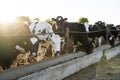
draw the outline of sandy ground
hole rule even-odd
[[[120,55],[117,56],[108,61],[107,62],[105,57],[102,57],[100,61],[101,62],[99,62],[96,64],[89,66],[89,67],[82,70],[62,80],[120,80]]]

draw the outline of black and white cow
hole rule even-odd
[[[36,43],[38,38],[39,42],[41,41],[45,41],[49,38],[51,41],[53,46],[54,52],[55,53],[57,54],[60,53],[61,39],[61,37],[53,32],[52,27],[49,23],[44,22],[40,21],[36,22],[31,22],[31,25],[30,23],[29,27],[31,31],[35,36],[33,40],[34,41],[36,42],[33,43]],[[36,38],[36,41],[35,40]]]
[[[115,42],[115,38],[116,40],[119,36],[120,31],[117,26],[119,25],[115,26],[114,24],[107,24],[108,32],[108,40],[110,45],[113,46],[114,46]]]
[[[58,34],[63,37],[65,34],[65,30],[68,26],[70,33],[70,39],[73,39],[74,41],[74,45],[77,45],[78,40],[80,42],[81,42],[83,47],[87,53],[88,54],[90,54],[92,51],[89,40],[88,41],[88,37],[86,33],[85,34],[86,31],[85,26],[82,24],[75,22],[66,22],[67,18],[63,18],[62,16],[57,16],[56,20],[55,18],[52,18],[53,21],[55,21],[55,25],[57,25],[53,27],[54,29],[53,28],[54,32],[60,31],[59,32],[64,32],[59,34],[58,32]],[[82,32],[80,33],[71,33],[71,31]]]
[[[33,49],[32,43],[31,43],[30,39],[32,36],[31,32],[30,32],[29,28],[26,24],[17,22],[15,23],[11,24],[13,23],[11,23],[0,26],[0,32],[1,30],[0,35],[0,65],[1,65],[3,69],[5,69],[9,68],[12,63],[16,58],[19,53],[21,52],[25,53],[31,50],[32,49]]]
[[[107,36],[107,33],[106,33],[106,26],[105,23],[101,21],[96,22],[94,25],[89,25],[89,24],[85,23],[85,26],[86,26],[86,30],[88,30],[88,36],[89,36],[89,38],[92,38],[92,40],[95,45],[99,45],[94,47],[96,47],[100,46],[105,43],[106,37]],[[96,38],[98,40],[98,43],[96,44]],[[102,40],[104,40],[104,42]],[[97,38],[98,38],[98,39]]]

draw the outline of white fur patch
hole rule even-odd
[[[58,51],[60,51],[61,39],[61,37],[60,36],[56,34],[52,34],[52,35],[51,39],[54,44],[53,43],[53,47],[56,53],[57,50]]]
[[[35,33],[34,34],[38,35],[45,30],[45,33],[53,33],[52,26],[48,23],[40,21],[36,24],[34,23],[36,22],[32,22],[30,26],[29,27],[32,33],[33,28],[34,29],[35,27]]]
[[[58,21],[62,20],[60,19],[62,18],[58,18]]]
[[[99,46],[101,46],[103,37],[101,36],[99,39]]]
[[[86,21],[84,24],[85,28],[86,26],[86,31],[89,32],[89,25]]]
[[[114,37],[110,37],[109,40],[112,40],[113,38]]]
[[[36,53],[34,51],[32,54],[32,57],[35,57],[36,55]]]

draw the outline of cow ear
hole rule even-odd
[[[56,21],[56,19],[54,18],[52,18],[52,21]]]
[[[66,19],[68,18],[64,18],[64,21],[68,20]]]

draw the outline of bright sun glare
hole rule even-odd
[[[10,22],[14,21],[14,18],[10,16],[0,16],[0,22]]]
[[[15,4],[11,1],[15,1],[13,0],[0,0],[0,11],[1,9],[0,13],[1,11],[0,16],[0,22],[11,22],[15,19],[15,15],[17,13],[13,11],[15,11],[15,6],[12,6]]]

